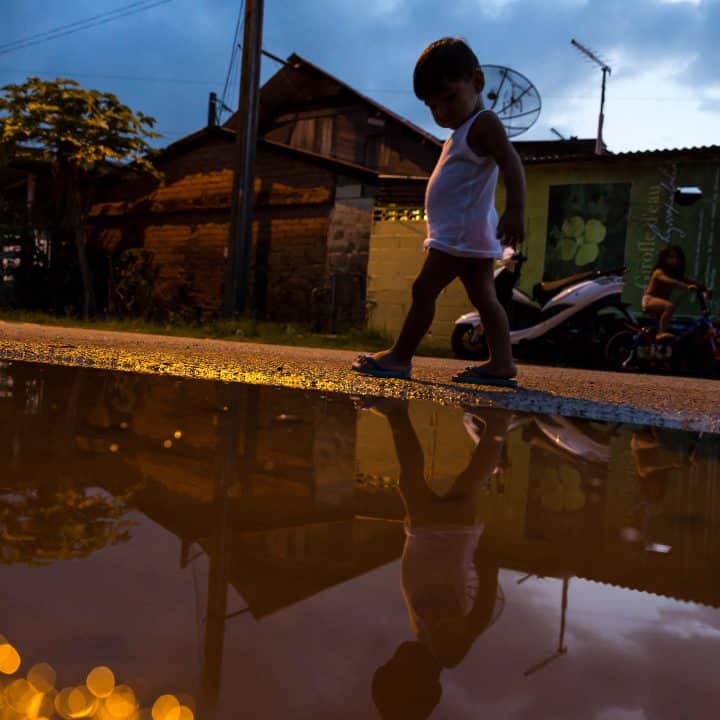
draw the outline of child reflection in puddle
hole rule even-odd
[[[467,467],[456,479],[447,494],[436,495],[425,482],[423,451],[409,416],[407,401],[381,400],[373,408],[389,421],[400,466],[400,491],[406,512],[406,540],[401,563],[402,589],[410,621],[416,640],[402,643],[389,661],[375,672],[372,685],[373,700],[382,718],[420,719],[429,717],[439,702],[442,692],[440,676],[443,669],[458,666],[477,638],[499,615],[502,609],[502,592],[498,583],[499,564],[496,558],[481,546],[483,527],[477,516],[477,495],[489,486],[491,478],[503,460],[503,448],[512,415],[507,411],[492,409],[465,418],[465,424],[477,446]]]
[[[692,464],[691,453],[684,457],[678,452],[673,452],[664,447],[656,429],[650,427],[634,431],[631,440],[631,450],[636,471],[643,494],[650,502],[659,502],[665,497],[669,483],[678,471]]]

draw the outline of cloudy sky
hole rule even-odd
[[[264,48],[283,57],[295,51],[396,111],[441,136],[411,90],[411,76],[416,57],[426,44],[442,35],[462,35],[473,45],[482,63],[508,65],[532,79],[544,99],[539,120],[523,139],[551,138],[551,126],[566,135],[595,136],[600,85],[600,71],[569,45],[573,36],[602,56],[614,69],[608,85],[605,138],[611,149],[622,150],[720,144],[720,43],[720,0],[266,0]],[[146,11],[67,36],[8,52],[2,45],[131,4],[129,0],[0,0],[0,85],[20,81],[29,74],[73,77],[85,85],[117,93],[126,104],[155,116],[166,143],[201,127],[205,122],[208,92],[223,90],[240,0],[168,0]],[[271,60],[263,61],[264,79],[278,68]]]

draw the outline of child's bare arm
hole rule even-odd
[[[478,116],[469,133],[468,142],[472,150],[479,155],[490,155],[495,159],[503,175],[506,189],[506,209],[498,224],[498,236],[507,244],[514,246],[523,240],[524,234],[525,190],[525,176],[521,160],[508,138],[504,127],[498,117],[493,112],[483,112]]]
[[[691,290],[696,288],[703,292],[707,288],[701,281],[691,278],[687,277],[683,279],[684,283],[689,287],[687,288]]]
[[[657,269],[655,272],[655,276],[661,281],[677,289],[688,291],[694,284],[686,279],[682,280],[677,280],[666,273],[661,269]]]

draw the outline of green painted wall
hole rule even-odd
[[[704,191],[703,199],[691,208],[677,208],[675,223],[686,235],[673,234],[673,240],[684,247],[688,260],[688,273],[699,278],[716,291],[720,290],[720,156],[697,159],[689,156],[647,155],[637,158],[600,158],[578,162],[535,164],[527,167],[526,241],[524,251],[529,258],[519,285],[528,292],[543,278],[546,261],[550,188],[557,185],[631,183],[625,242],[625,262],[628,267],[625,300],[638,310],[641,298],[661,244],[648,228],[651,223],[664,229],[664,203],[669,195],[662,185],[671,162],[677,163],[677,184],[696,185]],[[415,221],[394,222],[385,220],[374,223],[370,246],[368,277],[369,325],[396,335],[399,330],[410,301],[411,284],[423,262],[422,242],[425,236],[424,222]],[[449,341],[454,319],[471,309],[461,286],[456,281],[439,298],[435,322],[428,337],[430,343],[445,344]],[[496,199],[499,212],[504,206],[504,187],[500,184]],[[692,303],[684,302],[680,308],[681,312],[695,312]]]

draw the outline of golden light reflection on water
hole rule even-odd
[[[0,634],[0,673],[7,675],[12,675],[16,673],[21,663],[21,659],[17,650]]]
[[[173,695],[163,695],[157,699],[152,708],[152,716],[153,720],[179,720],[179,715],[180,701]]]
[[[113,672],[107,667],[101,666],[93,669],[88,675],[86,680],[86,684],[89,690],[98,698],[106,698],[110,696],[115,688],[115,678]]]
[[[55,670],[48,663],[41,663],[32,667],[28,673],[27,678],[30,683],[37,692],[44,693],[49,693],[53,691],[56,685],[57,679]]]
[[[38,663],[30,668],[26,677],[11,677],[6,681],[0,680],[0,720],[77,720],[83,718],[98,720],[189,720],[195,719],[193,699],[188,696],[162,695],[149,707],[142,708],[134,691],[129,685],[116,685],[115,675],[109,667],[99,666],[92,669],[87,675],[85,684],[57,689],[57,673],[48,663]],[[22,663],[19,652],[0,634],[0,672],[11,676],[16,674]]]

